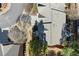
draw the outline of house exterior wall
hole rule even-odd
[[[44,3],[42,4],[46,6],[40,7],[38,7],[38,12],[42,15],[46,17],[44,18],[38,18],[38,21],[43,20],[43,22],[51,22],[50,18],[51,14],[50,9],[50,4],[46,3]],[[51,37],[50,38],[51,33],[51,29],[50,31],[51,28],[50,25],[52,24],[50,23],[48,24],[43,24],[45,28],[46,29],[48,29],[43,31],[46,33],[46,40],[48,43],[49,45],[51,40],[50,41]]]
[[[51,10],[51,8],[60,10],[64,11],[64,2],[63,4],[61,3],[56,3],[58,4],[52,3],[53,4],[48,3],[50,4],[46,3],[44,3],[42,4],[47,6],[43,7],[38,7],[39,12],[38,10],[38,12],[44,16],[46,17],[44,18],[38,18],[37,16],[33,17],[35,16],[30,16],[34,18],[32,18],[33,20],[32,21],[32,25],[34,25],[34,21],[36,20],[41,21],[39,20],[43,20],[43,22],[51,22],[53,23],[45,24],[44,23],[44,27],[48,30],[43,31],[46,33],[46,40],[48,43],[48,45],[51,45],[60,44],[61,33],[62,31],[62,27],[66,20],[66,16],[65,13],[55,10]],[[20,45],[12,45],[14,44],[10,45],[3,46],[3,48],[1,48],[1,44],[0,47],[0,53],[2,56],[2,51],[3,49],[3,55],[7,55],[5,56],[10,55],[16,55],[17,56],[19,52]],[[9,52],[10,52],[10,53],[9,54]]]
[[[64,23],[66,22],[66,14],[63,12],[65,8],[64,8],[64,3],[54,3],[54,4],[51,4],[51,8],[53,8],[51,12],[51,21],[52,21],[52,23],[50,27],[51,27],[51,33],[50,32],[51,36],[50,37],[53,38],[50,40],[50,44],[49,45],[55,45],[55,44],[60,44],[61,34],[62,33],[62,28]],[[53,9],[57,9],[57,10],[53,10]],[[60,11],[57,11],[57,10],[60,10]],[[61,12],[62,11],[62,12]]]
[[[53,22],[49,24],[44,24],[44,27],[48,30],[44,32],[46,32],[46,39],[48,43],[48,45],[51,45],[60,44],[61,33],[62,31],[62,27],[66,20],[66,14],[64,13],[65,5],[64,3],[53,3],[49,4],[51,3],[47,4],[49,3],[45,4],[44,3],[42,4],[47,6],[43,7],[40,7],[38,8],[39,12],[40,13],[46,17],[44,18],[40,18],[37,20],[43,20],[45,22]],[[56,9],[56,10],[55,11],[55,9]]]
[[[53,18],[52,22],[51,26],[52,24],[52,31],[51,29],[52,33],[51,35],[53,36],[51,36],[52,40],[52,43],[50,40],[51,44],[60,44],[61,35],[62,31],[63,24],[64,24],[66,19],[65,18],[65,14],[58,11],[53,10],[52,13],[53,17],[52,20]]]

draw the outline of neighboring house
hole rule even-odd
[[[46,16],[44,18],[38,17],[38,21],[43,20],[43,22],[47,24],[44,24],[44,26],[47,30],[45,31],[46,35],[46,39],[48,43],[49,46],[57,44],[60,44],[61,34],[63,25],[66,21],[66,15],[64,11],[65,11],[65,3],[46,3],[48,4],[44,3],[40,3],[43,5],[46,5],[44,6],[40,6],[38,7],[38,11],[41,15]],[[47,23],[45,22],[49,22]]]
[[[48,30],[43,31],[46,33],[46,41],[47,41],[49,46],[57,44],[60,44],[61,35],[63,24],[65,23],[66,19],[66,14],[64,12],[65,8],[64,5],[66,4],[62,3],[43,3],[41,4],[46,5],[41,7],[42,6],[38,6],[38,14],[39,12],[38,16],[40,14],[44,16],[45,17],[41,17],[35,16],[36,17],[32,16],[30,17],[34,17],[32,19],[32,25],[34,25],[34,20],[38,20],[36,21],[40,22],[38,21],[43,20],[44,24],[45,22],[44,27]],[[5,31],[0,31],[0,53],[1,55],[10,56],[12,55],[13,56],[23,55],[23,49],[24,51],[23,46],[24,45],[14,45],[16,44],[3,45],[3,43],[8,43],[9,42],[7,34],[8,34],[7,30],[3,30]],[[10,18],[9,20],[14,20]],[[2,25],[4,27],[6,27],[1,24],[0,22],[1,25],[0,26]],[[15,12],[16,11],[12,12],[15,13]],[[2,22],[5,24],[3,21]],[[12,14],[11,16],[13,16]],[[6,26],[8,26],[7,24]],[[20,48],[21,46],[21,50]],[[10,13],[11,15],[11,12]]]

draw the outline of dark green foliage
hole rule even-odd
[[[63,43],[66,44],[64,45],[65,47],[61,50],[63,50],[62,53],[63,56],[79,56],[79,48],[77,43],[79,43],[75,40],[73,40],[71,46],[72,47],[66,47],[67,44],[66,43],[68,42]]]
[[[74,40],[71,47],[76,50],[78,49],[78,46],[77,41]]]
[[[37,39],[39,38],[33,37],[33,39],[30,43],[30,49],[29,47],[30,51],[30,55],[35,56],[46,55],[47,46],[47,42],[46,42],[42,40]]]
[[[61,54],[64,56],[71,56],[74,51],[74,49],[66,47],[65,47],[61,50],[63,50]]]

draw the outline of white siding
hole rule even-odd
[[[43,7],[40,7],[38,8],[39,12],[40,13],[44,16],[46,17],[44,18],[39,19],[41,18],[37,19],[39,20],[43,19],[44,22],[53,22],[50,24],[46,24],[44,25],[47,30],[48,28],[48,31],[46,31],[46,39],[48,43],[48,45],[51,45],[60,44],[61,33],[63,24],[65,23],[66,17],[65,19],[66,16],[64,12],[60,12],[63,11],[64,11],[64,3],[55,3],[49,4],[51,3],[47,4],[49,3],[45,4],[42,4],[47,6]],[[56,10],[51,10],[52,8],[54,9],[58,9]],[[59,11],[58,12],[58,10],[59,10]]]

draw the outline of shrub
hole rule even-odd
[[[33,37],[33,39],[34,40],[30,41],[30,47],[29,48],[30,52],[29,50],[30,54],[30,55],[35,56],[46,55],[47,53],[47,42],[42,40],[37,39],[39,38]]]

